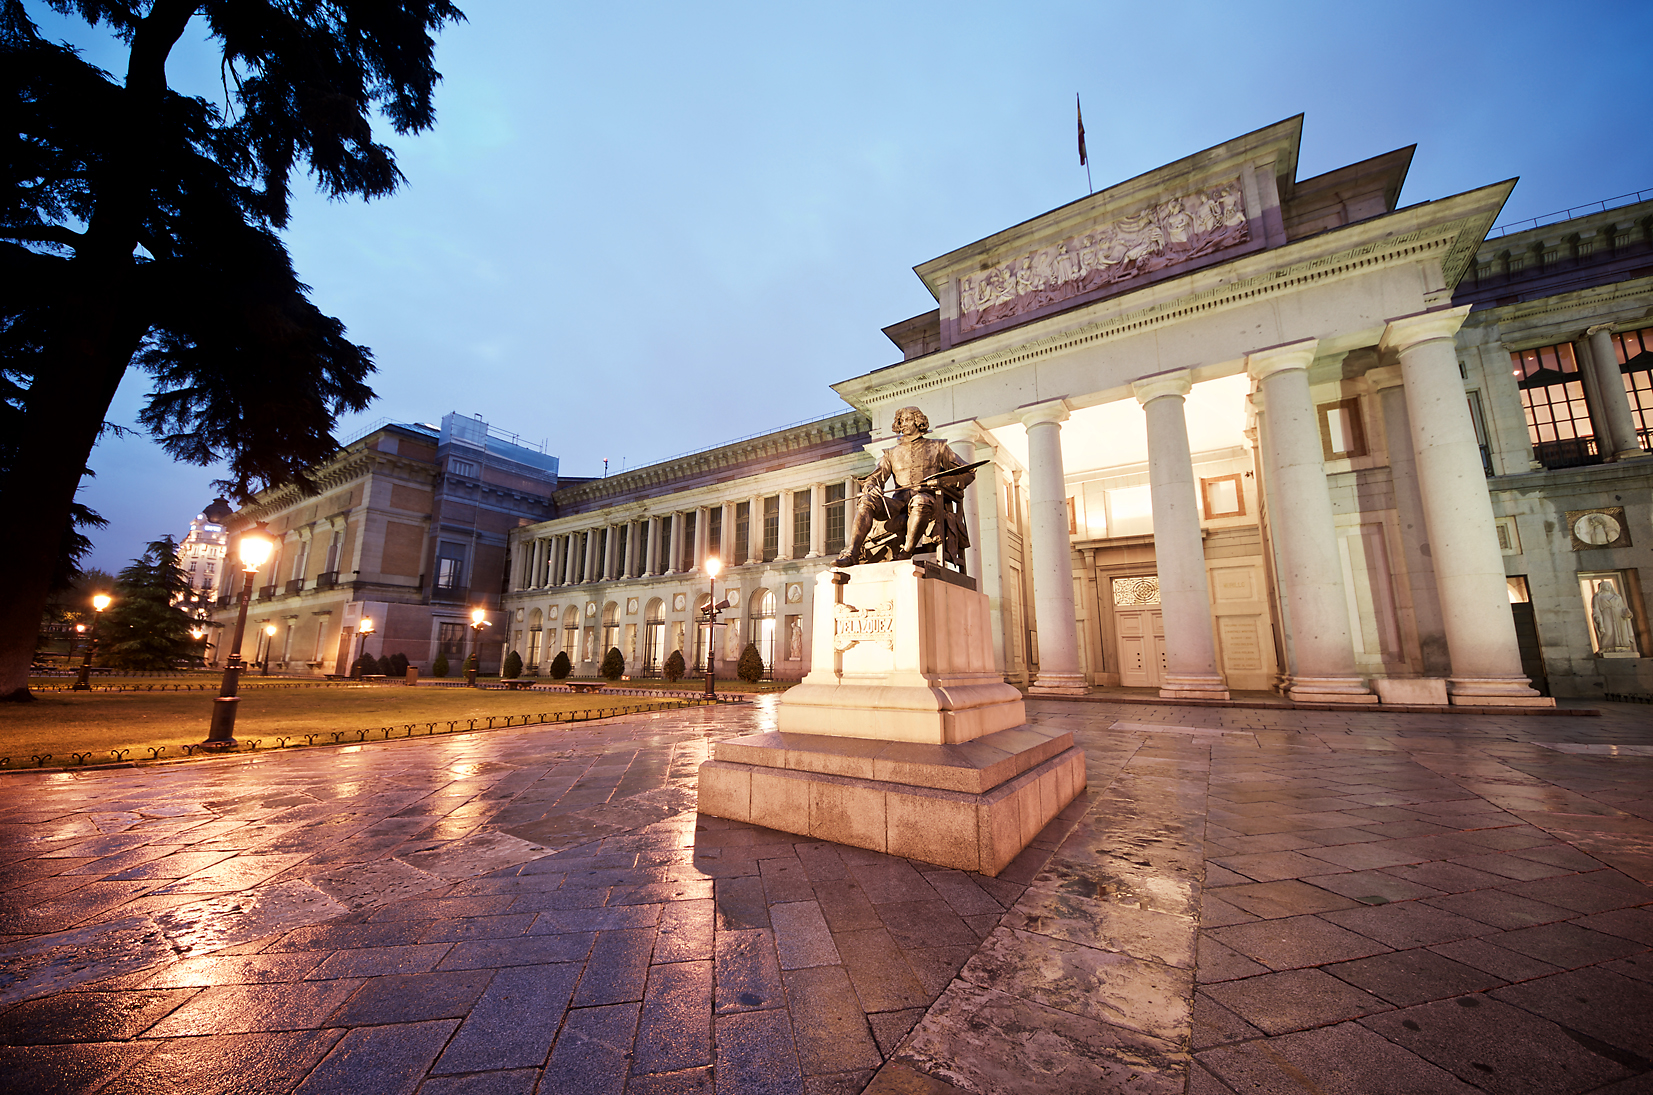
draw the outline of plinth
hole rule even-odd
[[[988,601],[971,579],[921,561],[862,564],[820,575],[815,592],[811,672],[779,700],[776,730],[718,742],[699,772],[699,810],[707,814],[991,875],[999,873],[1085,786],[1085,764],[1069,733],[1028,726],[1021,693],[995,672]]]

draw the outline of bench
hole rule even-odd
[[[601,683],[587,682],[570,682],[568,686],[574,692],[579,694],[594,693],[600,693],[605,686]]]
[[[514,679],[502,679],[498,682],[508,689],[514,691],[526,688],[531,688],[537,683],[534,679],[526,678],[518,678]]]

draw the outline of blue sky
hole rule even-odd
[[[829,385],[897,359],[879,328],[934,306],[910,267],[1086,193],[1075,151],[1073,94],[1081,93],[1097,189],[1296,113],[1305,113],[1300,178],[1416,142],[1403,204],[1434,199],[1519,175],[1506,222],[1653,187],[1653,151],[1647,121],[1653,5],[1476,3],[836,4],[575,4],[461,1],[470,21],[441,35],[437,129],[392,141],[409,185],[387,201],[328,203],[301,180],[287,241],[316,302],[377,354],[376,405],[341,426],[341,439],[379,418],[431,421],[454,409],[550,445],[568,475],[631,467],[839,409]],[[110,518],[89,561],[114,571],[161,533],[180,535],[209,496],[214,471],[173,464],[146,439],[102,442],[82,498]],[[211,49],[191,38],[169,66],[174,85],[223,99]],[[96,35],[40,12],[43,30],[81,43],[92,59],[123,67]],[[130,426],[148,383],[131,373],[109,416]]]

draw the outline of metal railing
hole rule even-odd
[[[1515,232],[1568,221],[1578,217],[1636,203],[1653,198],[1653,190],[1640,190],[1633,192],[1567,209],[1494,227],[1485,238],[1489,240]]]

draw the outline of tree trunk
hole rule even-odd
[[[0,571],[10,583],[7,597],[0,599],[0,701],[29,701],[28,678],[64,530],[69,527],[71,506],[80,479],[118,385],[145,331],[128,304],[110,305],[110,301],[130,301],[133,288],[130,277],[97,278],[74,299],[63,302],[60,314],[74,319],[74,334],[60,333],[29,390],[18,447],[18,462],[0,483],[0,509],[14,522],[12,534],[0,538]]]

